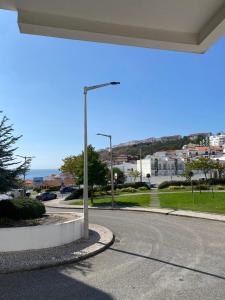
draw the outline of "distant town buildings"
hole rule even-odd
[[[191,141],[195,141],[201,138],[206,138],[210,136],[212,134],[210,133],[195,133],[188,135],[188,137]]]
[[[220,146],[220,147],[224,145],[225,145],[225,134],[223,133],[221,133],[216,135],[212,135],[209,137],[210,145],[213,146]]]
[[[70,186],[74,185],[74,179],[72,175],[68,173],[63,173],[59,174],[54,174],[44,177],[36,177],[31,180],[31,179],[26,180],[26,186],[30,188],[47,188],[59,186]]]
[[[128,181],[130,180],[128,175],[130,171],[135,171],[142,172],[142,178],[147,181],[146,174],[150,174],[152,183],[159,183],[166,180],[179,180],[186,179],[182,175],[185,170],[185,163],[200,157],[209,157],[212,159],[220,161],[225,161],[225,134],[222,132],[213,136],[210,132],[201,133],[194,133],[187,136],[191,142],[181,149],[162,151],[155,152],[153,155],[148,155],[140,161],[139,157],[129,156],[122,154],[114,158],[114,166],[117,167],[123,171]],[[159,141],[163,142],[174,141],[182,139],[182,135],[175,135],[171,136],[165,136],[158,138],[152,137],[144,140],[136,141],[120,144],[119,146],[130,146],[135,144],[148,143]],[[195,172],[196,179],[205,176],[199,172]]]

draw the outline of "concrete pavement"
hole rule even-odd
[[[160,300],[169,299],[177,300],[184,299],[210,299],[219,300],[224,299],[225,291],[225,224],[220,222],[188,218],[172,217],[161,214],[156,214],[116,211],[90,210],[90,221],[110,228],[116,236],[115,243],[108,249],[102,253],[78,264],[72,264],[66,266],[17,274],[0,275],[0,299],[21,300],[34,299],[49,300],[88,299],[92,300],[107,299],[131,300],[142,299]],[[49,209],[53,211],[60,211],[57,209]]]

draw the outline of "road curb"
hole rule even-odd
[[[0,274],[5,274],[28,271],[48,268],[68,264],[79,262],[88,258],[96,255],[102,252],[108,248],[114,243],[115,237],[111,230],[103,226],[95,224],[90,224],[90,231],[94,232],[95,235],[101,237],[92,243],[91,238],[87,241],[82,240],[78,241],[65,245],[57,247],[45,249],[24,251],[12,252],[4,253],[0,253]],[[83,249],[73,253],[74,246],[76,249],[76,245],[82,246],[82,243],[84,247]],[[58,252],[59,257],[56,261],[52,260],[56,252]],[[43,255],[45,255],[47,250],[49,259],[43,260]],[[63,249],[62,256],[60,254],[61,249]],[[37,263],[37,259],[41,259],[39,263]],[[8,260],[9,264],[8,268],[6,265]],[[87,244],[87,247],[84,246]]]

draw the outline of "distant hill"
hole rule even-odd
[[[148,155],[151,155],[156,152],[159,151],[173,150],[180,149],[185,145],[193,142],[189,137],[184,136],[176,140],[163,141],[163,140],[146,143],[147,142],[143,143],[133,144],[125,146],[124,144],[116,146],[113,149],[113,156],[115,161],[120,156],[129,156],[131,161],[133,156],[134,160],[135,158],[139,157],[140,151],[141,148],[142,152],[142,157],[144,157]],[[102,160],[107,161],[109,158],[109,154],[108,149],[98,151]],[[201,137],[194,142],[197,144],[199,144]]]

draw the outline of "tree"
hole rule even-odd
[[[222,178],[223,175],[225,175],[225,164],[224,162],[216,161],[215,164],[215,168],[218,172],[219,178]]]
[[[191,181],[191,180],[194,175],[192,168],[193,167],[189,164],[191,163],[186,163],[185,165],[185,169],[183,174],[181,176],[185,177],[187,181]]]
[[[91,145],[89,145],[88,148],[88,183],[91,195],[91,202],[93,205],[93,191],[94,185],[98,185],[103,186],[107,184],[107,179],[108,169],[106,165],[101,162],[99,155]],[[84,168],[83,170],[84,160],[84,156],[83,152],[79,155],[75,157],[73,162],[74,170],[74,174],[76,174],[76,180],[78,184],[83,184]],[[63,161],[67,160],[65,158]],[[61,169],[61,171],[63,167],[62,165]]]
[[[119,184],[123,184],[125,181],[125,176],[123,171],[116,167],[113,168],[113,174],[115,179],[115,174],[117,174],[116,183]],[[110,175],[110,171],[108,176],[109,180],[111,180]]]
[[[140,177],[141,173],[139,171],[135,170],[134,171],[130,171],[128,174],[128,176],[133,177],[134,178],[134,182],[136,182],[137,177]]]
[[[74,180],[75,183],[76,181],[76,174],[75,169],[76,171],[76,165],[78,161],[78,157],[76,156],[69,156],[63,159],[63,164],[60,168],[60,171],[64,173],[68,173],[71,174]]]
[[[18,187],[20,181],[19,176],[24,174],[29,167],[29,163],[23,163],[16,161],[15,156],[14,158],[14,153],[17,149],[17,147],[14,147],[15,143],[22,137],[20,136],[13,136],[13,129],[12,125],[8,125],[9,119],[5,116],[3,116],[0,122],[0,192],[6,192],[12,188]]]
[[[211,171],[215,169],[216,169],[216,163],[208,157],[199,157],[199,158],[190,162],[188,162],[185,164],[185,168],[190,171],[197,170],[199,170],[203,172],[206,180],[207,180],[207,174]]]

